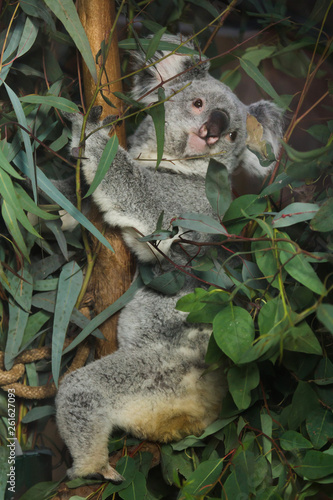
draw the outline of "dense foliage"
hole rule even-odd
[[[333,130],[329,57],[332,51],[328,22],[332,2],[317,1],[309,11],[307,3],[294,13],[286,2],[250,0],[239,4],[236,11],[203,0],[136,2],[130,0],[119,5],[125,21],[120,48],[132,49],[140,42],[150,56],[166,28],[175,34],[180,22],[188,24],[212,62],[212,73],[236,91],[243,78],[250,78],[261,94],[286,109],[287,123],[283,146],[274,171],[258,195],[230,196],[230,186],[222,167],[211,161],[206,180],[206,194],[221,222],[199,215],[179,214],[189,231],[220,234],[220,241],[201,257],[201,242],[190,272],[198,276],[198,288],[178,302],[177,308],[188,313],[188,322],[211,324],[213,332],[206,359],[211,370],[224,363],[229,389],[220,419],[209,427],[203,435],[160,447],[160,465],[151,469],[152,453],[141,450],[139,441],[120,435],[110,440],[110,452],[121,450],[124,456],[117,462],[117,470],[127,478],[125,484],[100,486],[95,498],[152,499],[170,498],[279,499],[332,498],[333,480],[333,307],[332,303],[333,199],[332,180]],[[52,377],[56,383],[74,354],[74,348],[90,334],[99,336],[98,326],[109,315],[122,306],[142,283],[137,282],[120,302],[90,323],[77,309],[86,280],[83,274],[85,254],[79,226],[74,232],[63,232],[57,210],[62,207],[105,244],[103,236],[93,227],[76,206],[56,189],[49,179],[66,179],[75,169],[68,157],[69,130],[62,119],[61,110],[77,112],[81,86],[76,73],[76,48],[94,74],[94,59],[71,0],[34,0],[14,2],[2,1],[1,22],[0,100],[2,104],[0,154],[1,234],[0,246],[0,308],[1,346],[6,371],[12,368],[19,353],[45,345],[52,345],[52,362],[38,361],[25,364],[24,384],[43,387]],[[32,405],[17,397],[16,416],[17,435],[24,450],[32,449],[46,422],[54,413],[52,400]],[[9,427],[7,393],[1,390],[0,498],[4,496],[7,480]],[[152,113],[157,129],[163,128],[162,113],[143,109],[125,95],[129,131],[134,127],[138,114]],[[238,41],[221,55],[214,36],[223,23],[234,28]],[[38,483],[23,499],[52,498],[59,482]],[[169,293],[182,285],[182,270],[178,268],[161,285]],[[292,84],[292,95],[278,95],[274,87],[287,78]],[[156,222],[158,238],[168,237],[171,231],[168,220]],[[78,333],[74,344],[62,351],[67,329]],[[267,160],[259,138],[255,138],[256,152],[263,163]],[[99,172],[116,149],[115,141],[110,142]],[[153,287],[149,272],[143,267],[140,280]],[[325,81],[326,89],[318,95],[312,91],[318,81]],[[274,81],[268,81],[263,71],[274,68]],[[140,35],[132,28],[140,12]],[[123,74],[129,74],[127,54],[123,58]],[[67,484],[72,489],[86,483],[77,480]],[[250,29],[256,33],[248,39],[242,38]],[[149,34],[154,34],[149,43],[141,39]],[[163,152],[163,136],[159,136],[159,149]],[[315,110],[320,121],[311,121]],[[292,142],[299,132],[301,140]]]

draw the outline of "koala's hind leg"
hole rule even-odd
[[[68,471],[68,476],[72,479],[79,477],[102,477],[108,480],[119,483],[125,479],[109,465],[108,456],[108,438],[113,426],[112,419],[105,400],[98,392],[84,387],[76,377],[79,370],[65,378],[59,389],[56,401],[57,409],[57,422],[60,433],[68,447],[73,459],[73,466]],[[84,381],[89,387],[89,380]]]

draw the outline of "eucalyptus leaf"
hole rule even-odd
[[[82,272],[76,262],[70,262],[63,267],[59,277],[56,301],[55,306],[52,342],[52,372],[55,384],[58,384],[63,346],[69,321],[78,296],[81,289],[83,279]]]
[[[183,229],[187,229],[200,232],[211,234],[226,234],[226,230],[221,224],[211,217],[204,214],[190,213],[184,213],[177,218],[172,221],[172,225],[181,227]]]
[[[78,113],[79,109],[76,104],[69,100],[62,97],[50,95],[44,95],[46,96],[39,95],[35,95],[31,94],[20,98],[20,102],[30,103],[34,104],[45,105],[56,108],[69,113]]]
[[[109,140],[106,145],[104,149],[94,178],[85,196],[86,197],[90,196],[96,189],[103,179],[107,171],[112,167],[112,163],[116,155],[119,146],[119,142],[115,133]]]
[[[70,35],[82,56],[84,61],[87,66],[92,77],[95,82],[97,81],[97,75],[95,63],[88,39],[80,21],[76,8],[72,0],[63,0],[60,2],[57,0],[44,0],[45,3],[62,23]]]
[[[231,202],[231,190],[228,169],[222,164],[211,158],[207,171],[205,183],[206,195],[215,213],[220,217],[224,215]]]
[[[223,309],[215,316],[213,323],[213,329],[215,340],[222,351],[236,363],[240,360],[242,356],[251,345],[254,339],[254,325],[250,314],[244,309],[229,303],[229,307]]]

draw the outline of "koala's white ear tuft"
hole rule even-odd
[[[209,61],[203,62],[200,57],[194,50],[194,45],[190,42],[184,44],[184,39],[180,36],[164,35],[161,40],[172,44],[176,47],[182,44],[182,48],[189,49],[188,53],[181,53],[164,50],[157,51],[151,59],[146,62],[145,55],[141,53],[136,53],[134,57],[135,60],[134,67],[142,70],[135,75],[132,93],[133,98],[149,103],[157,100],[157,88],[161,83],[165,86],[174,86],[178,83],[206,76],[209,68]]]

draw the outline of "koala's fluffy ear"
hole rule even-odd
[[[152,102],[157,100],[157,86],[163,82],[163,87],[174,86],[180,82],[184,83],[191,80],[205,77],[208,72],[210,64],[199,55],[193,52],[194,46],[191,41],[184,44],[185,39],[180,36],[164,35],[161,39],[161,41],[172,43],[175,47],[182,44],[182,47],[189,48],[189,53],[171,53],[171,51],[157,51],[151,59],[146,61],[144,53],[137,52],[134,56],[134,69],[141,69],[141,71],[135,75],[132,93],[133,98],[147,103]]]
[[[273,102],[262,100],[252,104],[247,108],[249,115],[254,116],[258,122],[262,125],[263,133],[260,139],[271,144],[274,154],[277,159],[280,147],[280,139],[282,138],[284,125],[283,113]],[[254,154],[248,150],[245,150],[240,167],[245,169],[248,172],[258,178],[264,178],[274,166],[274,162],[268,167],[262,167],[259,162],[258,158]],[[239,169],[238,171],[234,173],[239,173]]]

